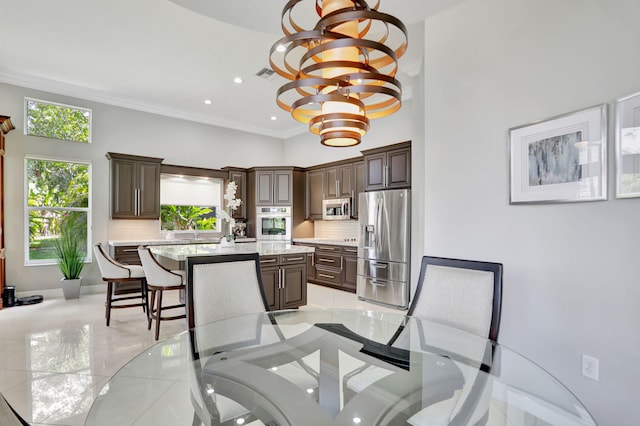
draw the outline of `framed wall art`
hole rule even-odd
[[[607,200],[607,104],[597,106],[509,129],[510,177],[510,203],[544,203]]]
[[[616,198],[640,197],[640,93],[635,94],[617,100],[616,107],[616,144],[615,148],[616,156]]]

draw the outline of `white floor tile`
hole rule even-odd
[[[40,304],[7,308],[0,311],[0,390],[15,409],[28,421],[35,425],[83,425],[92,403],[96,401],[96,410],[110,409],[118,418],[110,417],[109,425],[148,424],[190,424],[192,419],[174,418],[170,404],[190,404],[188,390],[177,365],[175,381],[167,380],[159,381],[153,389],[143,388],[136,378],[153,377],[154,372],[145,367],[143,355],[136,363],[126,364],[156,343],[152,331],[147,330],[146,316],[140,308],[118,309],[112,310],[110,328],[105,325],[104,294],[90,294],[75,300],[49,299]],[[308,284],[308,308],[330,308],[370,309],[401,313],[396,309],[359,301],[355,294],[316,285]],[[116,407],[103,407],[98,393],[110,391],[108,387],[103,388],[111,376],[124,367],[122,379],[110,386],[125,386],[129,392],[143,393],[151,404],[156,402],[156,410],[142,413],[139,408],[128,404],[126,398]],[[185,320],[166,321],[161,324],[160,339],[165,339],[161,350],[180,350],[171,346],[177,343],[171,337],[187,329]],[[165,297],[165,304],[177,303],[177,294]]]

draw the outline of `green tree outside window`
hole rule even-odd
[[[28,230],[28,261],[46,261],[55,259],[55,240],[59,237],[61,228],[72,229],[80,241],[83,251],[88,255],[89,176],[89,164],[49,160],[33,159],[26,159],[26,166],[28,191],[27,196]]]
[[[90,143],[91,115],[91,110],[82,108],[52,103],[25,98],[26,108],[27,134],[35,136],[86,143]]]

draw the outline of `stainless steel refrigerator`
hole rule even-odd
[[[359,235],[357,269],[357,295],[359,299],[365,300],[400,308],[408,308],[410,285],[410,244],[411,214],[410,189],[401,189],[359,193]]]

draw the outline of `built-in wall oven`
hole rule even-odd
[[[256,240],[277,241],[292,240],[292,224],[291,207],[281,206],[268,206],[270,207],[257,206],[256,223],[257,227],[256,232]]]

